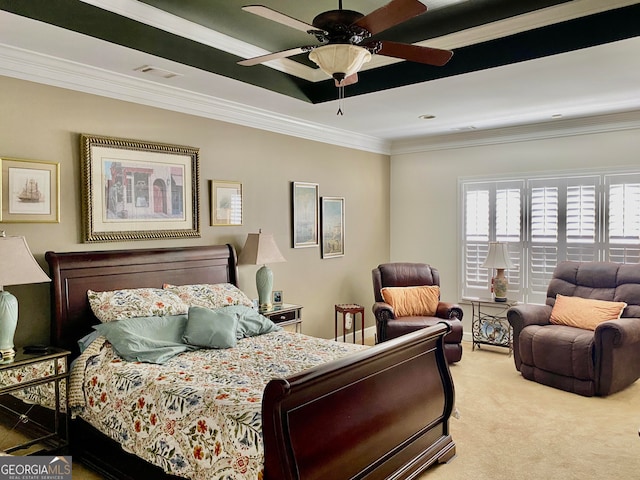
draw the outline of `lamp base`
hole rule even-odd
[[[14,349],[13,348],[10,348],[6,349],[0,349],[0,358],[3,360],[7,360],[12,359],[14,358],[16,353]]]
[[[497,275],[492,280],[493,289],[495,302],[506,302],[507,300],[508,282],[506,276],[505,278],[504,269],[497,269]]]
[[[256,273],[256,283],[259,299],[259,306],[260,310],[269,310],[273,308],[271,294],[272,296],[273,275],[271,269],[264,264]]]
[[[18,303],[16,297],[7,291],[0,291],[0,351],[3,360],[12,359],[15,355],[14,345],[13,340],[17,325],[18,315]]]

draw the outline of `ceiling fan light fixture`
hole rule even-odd
[[[356,45],[346,44],[331,44],[318,47],[313,50],[309,53],[309,59],[315,63],[326,73],[337,80],[341,80],[359,71],[363,64],[371,60],[371,53],[365,48]]]

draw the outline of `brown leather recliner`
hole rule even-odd
[[[621,390],[640,378],[640,265],[603,262],[566,262],[558,263],[548,287],[546,305],[520,305],[510,308],[506,314],[513,329],[513,345],[515,365],[524,378],[567,391],[586,396],[605,396]],[[594,299],[628,303],[620,319],[601,322],[594,331],[569,326],[552,324],[550,318],[557,294]]]
[[[459,305],[453,303],[439,302],[435,316],[396,317],[393,310],[392,306],[384,302],[381,291],[382,287],[402,287],[432,285],[440,285],[439,273],[437,269],[427,264],[417,263],[385,263],[372,270],[375,303],[372,309],[376,319],[377,339],[378,343],[442,322],[450,323],[451,330],[444,338],[444,350],[448,363],[454,363],[460,361],[462,354],[462,344],[463,329],[462,322],[463,312]]]

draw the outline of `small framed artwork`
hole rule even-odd
[[[344,232],[345,228],[344,201],[344,197],[322,197],[322,209],[321,213],[322,217],[322,258],[330,258],[344,256]]]
[[[210,180],[210,192],[211,204],[210,208],[211,216],[211,226],[227,226],[242,225],[242,186],[241,182],[220,180]]]
[[[83,200],[83,229],[85,242],[95,242],[200,237],[199,214],[199,150],[193,147],[98,136],[81,135],[81,156]]]
[[[1,158],[1,170],[0,221],[7,223],[56,223],[60,222],[59,200],[60,192],[59,163],[46,162],[42,161]]]
[[[292,240],[293,248],[311,247],[318,246],[319,242],[318,228],[319,220],[318,208],[319,194],[319,185],[316,183],[296,182],[292,182],[292,217],[293,223],[292,228],[293,236]]]
[[[280,290],[274,290],[272,293],[272,304],[275,305],[282,305],[283,303],[283,292]]]

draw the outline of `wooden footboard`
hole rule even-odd
[[[265,480],[388,479],[413,479],[434,462],[446,462],[455,455],[455,445],[449,433],[448,422],[454,406],[454,389],[443,348],[443,337],[448,331],[448,325],[440,324],[385,343],[338,361],[323,365],[287,379],[272,380],[267,386],[263,400],[263,435],[265,447]]]

